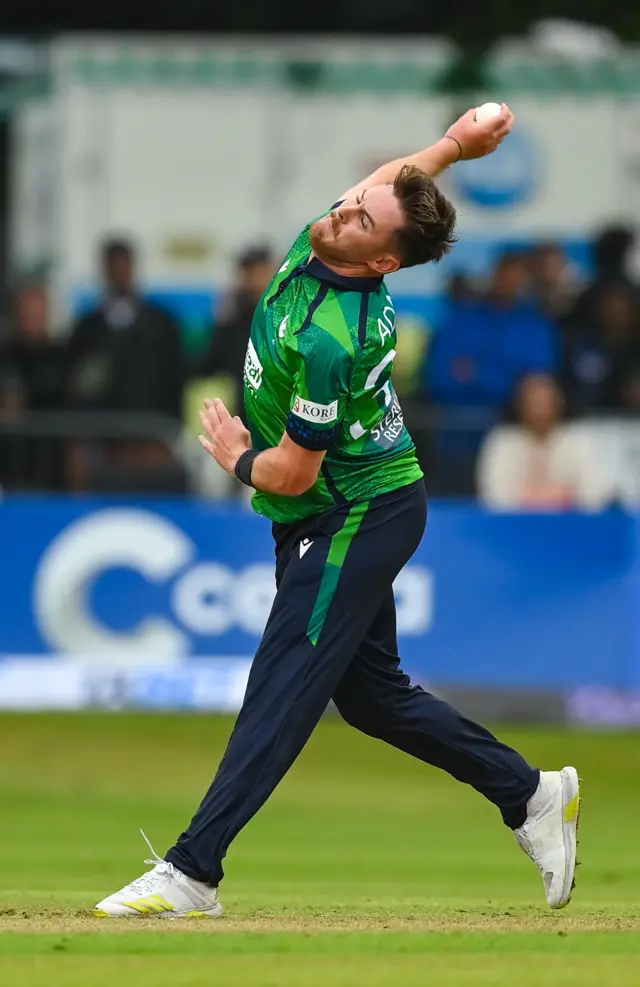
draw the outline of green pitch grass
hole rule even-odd
[[[89,917],[93,903],[141,873],[147,852],[137,828],[143,826],[161,854],[187,822],[222,753],[232,721],[206,717],[87,714],[74,716],[0,716],[0,983],[5,987],[112,987],[123,983],[157,987],[347,987],[399,985],[546,987],[640,984],[640,740],[637,736],[514,730],[500,732],[534,762],[551,768],[575,762],[583,779],[582,860],[574,902],[562,913],[546,912],[539,875],[501,824],[497,812],[472,791],[331,719],[323,723],[289,777],[230,850],[222,896],[228,916],[220,922],[112,922]]]

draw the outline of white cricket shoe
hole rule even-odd
[[[568,904],[575,884],[575,876],[577,845],[577,833],[580,809],[579,779],[575,767],[566,767],[558,772],[541,772],[539,786],[527,804],[528,814],[524,825],[514,832],[518,843],[539,869],[542,874],[548,906],[557,910]]]
[[[183,918],[220,917],[224,910],[218,899],[218,890],[188,877],[169,862],[164,860],[157,855],[143,831],[141,832],[153,856],[144,862],[153,865],[152,869],[116,893],[104,899],[95,906],[93,913],[96,917],[108,918],[135,917]]]

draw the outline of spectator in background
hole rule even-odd
[[[29,281],[19,286],[14,296],[10,314],[8,338],[0,349],[0,409],[5,417],[19,425],[19,417],[28,412],[60,410],[63,402],[65,371],[65,347],[51,335],[48,296],[45,286],[37,281]],[[62,484],[62,451],[58,440],[46,436],[22,437],[17,434],[3,437],[0,443],[0,471],[2,484],[15,489],[59,489]]]
[[[80,318],[71,333],[68,349],[67,399],[71,408],[127,413],[147,413],[166,416],[169,433],[171,420],[177,426],[182,418],[182,399],[185,376],[184,360],[179,327],[168,313],[144,300],[136,282],[136,256],[132,244],[125,240],[107,240],[101,250],[102,295],[96,307]],[[74,448],[70,463],[73,486],[124,489],[177,489],[185,483],[166,441],[141,439],[104,442],[92,449],[82,443]]]
[[[476,300],[453,301],[431,345],[425,366],[425,382],[429,394],[436,403],[447,406],[471,406],[498,409],[509,399],[518,380],[527,373],[555,371],[558,357],[558,340],[555,328],[526,298],[530,283],[527,258],[520,253],[506,253],[499,261],[486,297]]]
[[[235,283],[217,315],[208,347],[198,368],[197,375],[206,377],[224,373],[232,377],[235,387],[235,413],[243,415],[243,377],[246,352],[253,315],[258,302],[271,281],[276,267],[269,247],[258,245],[248,248],[241,253],[237,260]]]
[[[595,273],[593,281],[578,297],[570,322],[579,327],[589,322],[593,310],[599,305],[601,295],[613,287],[623,289],[633,293],[637,292],[637,286],[629,271],[629,262],[635,239],[633,231],[626,226],[613,225],[602,230],[593,242],[593,254]]]
[[[640,419],[640,354],[636,354],[632,362],[630,362],[621,375],[619,382],[619,390],[616,396],[616,405],[623,417],[633,419]]]
[[[448,308],[431,344],[423,369],[423,377],[428,397],[438,405],[439,424],[426,442],[424,457],[429,490],[432,494],[471,497],[475,490],[475,460],[483,433],[498,420],[500,411],[510,398],[518,381],[529,372],[555,372],[559,347],[556,329],[533,305],[530,298],[529,258],[523,253],[508,252],[500,258],[485,296],[450,300]]]
[[[584,313],[583,322],[575,323],[565,338],[564,381],[571,409],[574,413],[585,414],[602,410],[615,411],[624,402],[622,382],[630,366],[640,361],[640,328],[638,295],[634,288],[626,281],[615,281],[608,284],[602,284],[593,299],[592,308]]]
[[[478,463],[478,493],[484,504],[492,508],[506,510],[560,511],[575,508],[600,509],[613,500],[612,482],[601,466],[594,442],[586,425],[562,423],[563,397],[559,386],[550,375],[535,374],[526,377],[518,386],[516,398],[516,424],[500,426],[491,431],[483,444]]]
[[[453,274],[448,283],[447,290],[447,296],[449,300],[457,303],[461,303],[475,301],[482,297],[474,280],[467,274],[459,271]]]
[[[637,512],[640,506],[640,358],[636,357],[621,373],[617,382],[619,389],[616,395],[618,411],[615,418],[610,418],[599,424],[598,429],[601,434],[601,459],[611,464],[615,480],[616,499],[621,505]]]
[[[578,273],[559,244],[543,243],[535,247],[530,255],[530,268],[532,293],[536,303],[541,312],[557,324],[563,324],[573,310],[580,285]]]

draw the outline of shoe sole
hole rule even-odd
[[[576,885],[575,873],[577,865],[578,831],[581,807],[580,786],[577,770],[573,767],[566,767],[561,770],[562,787],[563,835],[567,865],[561,900],[557,905],[550,906],[556,910],[564,908],[570,903],[573,891]]]
[[[218,903],[214,908],[205,910],[194,910],[187,912],[180,912],[170,911],[142,913],[140,912],[132,912],[125,914],[113,914],[98,908],[92,910],[92,916],[101,919],[144,919],[155,918],[169,920],[191,919],[200,918],[214,919],[221,918],[224,913],[224,909],[222,905]]]

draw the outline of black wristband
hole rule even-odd
[[[459,153],[455,163],[461,160],[463,152],[462,146],[459,140],[455,137],[449,134],[445,134],[445,137],[453,141],[457,144]]]
[[[237,478],[247,486],[254,486],[251,478],[253,463],[260,453],[255,449],[250,449],[241,454],[236,463],[234,471]]]

